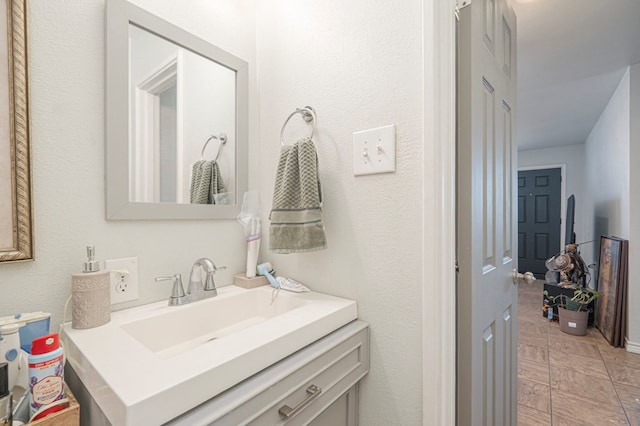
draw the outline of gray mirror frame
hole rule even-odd
[[[240,211],[242,196],[248,186],[248,66],[247,62],[124,0],[107,0],[105,18],[105,51],[106,55],[105,68],[105,107],[106,214],[107,220],[192,219],[227,219],[236,218]],[[236,72],[236,132],[237,142],[235,165],[236,177],[235,205],[213,205],[130,202],[129,195],[128,121],[129,117],[128,84],[128,27],[129,23],[134,24],[214,61]]]
[[[31,161],[29,113],[29,102],[27,54],[27,31],[26,0],[8,0],[7,5],[7,20],[5,29],[8,37],[9,93],[10,148],[12,209],[13,215],[13,247],[0,248],[0,262],[34,261]]]

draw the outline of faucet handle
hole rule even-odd
[[[217,290],[215,284],[213,275],[219,270],[223,270],[226,269],[226,266],[216,267],[212,261],[213,270],[207,272],[205,281],[204,286],[204,291],[213,293],[208,293],[213,296],[217,295]]]
[[[168,302],[170,306],[176,305],[180,305],[186,302],[186,297],[183,286],[180,274],[176,274],[172,276],[155,277],[156,282],[169,280],[173,282],[173,286],[172,288],[171,295]]]

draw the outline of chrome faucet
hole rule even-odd
[[[226,269],[226,267],[216,267],[212,260],[205,258],[201,258],[194,262],[189,279],[188,292],[191,301],[195,301],[211,297],[217,296],[217,291],[213,276],[218,269]],[[201,268],[206,273],[204,283],[202,283],[202,277]]]
[[[217,270],[227,269],[224,267],[217,267],[209,258],[200,258],[193,264],[189,280],[188,289],[187,293],[185,294],[181,279],[181,274],[175,274],[174,276],[162,277],[157,277],[155,281],[172,280],[173,284],[172,292],[168,304],[171,306],[176,306],[186,304],[207,298],[217,296],[217,291],[213,276]],[[202,281],[202,269],[206,274],[204,284]]]
[[[189,297],[185,294],[181,279],[181,274],[175,274],[172,276],[155,277],[155,282],[164,281],[172,281],[173,283],[171,295],[168,302],[168,306],[177,306],[189,303]]]

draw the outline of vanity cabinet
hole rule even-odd
[[[357,404],[358,392],[358,385],[356,384],[348,391],[328,407],[311,422],[309,426],[341,426],[345,425],[350,426],[356,426],[358,418]]]
[[[356,426],[358,415],[358,382],[369,372],[369,328],[366,322],[356,320],[340,328],[248,378],[198,406],[165,424],[173,426],[189,426],[204,425],[227,426],[249,425],[262,426],[282,425],[343,426]],[[107,419],[68,363],[64,374],[81,404],[81,425],[109,425]]]
[[[253,425],[274,425],[353,426],[357,425],[358,383],[369,371],[369,331],[367,322],[354,321],[304,348],[168,423],[173,426],[211,425],[222,426]],[[287,407],[292,410],[289,419],[281,412],[288,412]]]

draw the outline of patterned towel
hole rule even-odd
[[[228,204],[225,201],[226,189],[218,163],[214,162],[212,166],[211,179],[211,183],[210,187],[209,196],[210,204]]]
[[[215,204],[216,195],[223,193],[226,191],[219,167],[216,162],[204,160],[200,160],[195,162],[192,167],[192,172],[190,192],[190,202],[193,204]]]
[[[305,138],[292,145],[286,145],[282,147],[276,178],[271,215],[269,250],[276,253],[288,253],[305,252],[325,249],[327,245],[324,227],[321,216],[322,196],[318,173],[318,162],[314,142],[309,138]]]

